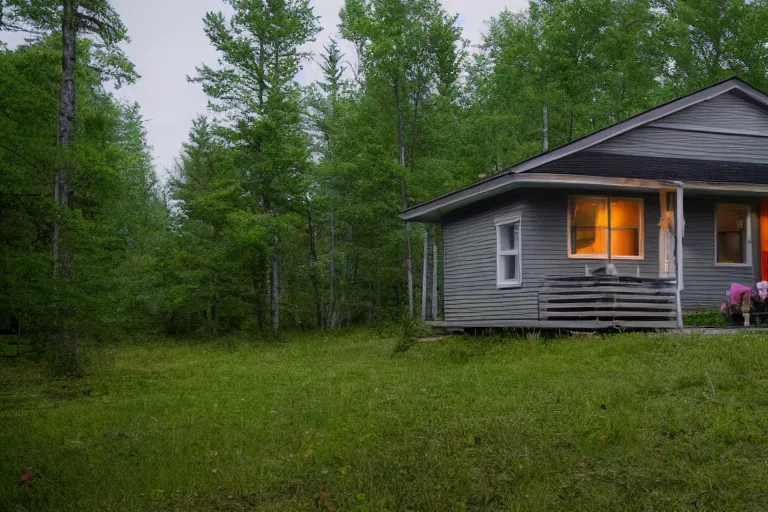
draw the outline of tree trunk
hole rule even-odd
[[[542,112],[542,151],[547,152],[549,147],[548,134],[548,107],[546,103],[543,105]]]
[[[72,208],[73,191],[70,183],[71,169],[70,145],[73,138],[76,105],[75,86],[76,36],[76,0],[65,0],[63,4],[64,8],[62,23],[62,81],[60,95],[60,106],[57,141],[57,155],[55,169],[54,198],[57,205],[62,208]],[[66,250],[62,251],[61,243],[62,220],[60,214],[55,221],[52,248],[54,263],[54,273],[55,277],[69,278],[71,271],[72,253]]]
[[[62,246],[63,217],[62,209],[72,209],[74,192],[70,182],[72,169],[71,148],[74,132],[74,122],[76,110],[75,74],[76,56],[76,24],[77,0],[64,0],[62,16],[62,79],[60,97],[56,160],[54,174],[54,198],[59,210],[54,222],[52,242],[52,254],[54,262],[54,279],[60,283],[71,279],[73,255],[71,250]],[[69,319],[74,313],[72,305],[67,303],[61,303],[61,328],[54,346],[54,370],[64,373],[72,373],[77,371],[78,361],[78,342],[76,334],[72,332]]]
[[[407,276],[409,313],[410,317],[414,315],[413,278],[411,240],[411,223],[406,221],[405,256],[405,260]],[[400,164],[405,175],[406,169],[406,165],[404,135],[403,118],[402,107],[400,99],[399,83],[395,82],[394,90],[395,94],[397,115],[398,115],[398,139],[400,160]],[[407,208],[407,182],[404,174],[401,180],[401,196],[403,209]]]
[[[319,285],[317,274],[317,256],[315,236],[315,229],[312,217],[311,206],[308,200],[307,203],[308,236],[309,240],[309,252],[310,278],[312,282],[316,316],[316,327],[319,328],[323,327],[323,323],[322,308],[320,296]]]
[[[263,282],[254,275],[252,279],[255,299],[255,311],[257,322],[257,326],[260,331],[264,329],[264,323],[262,306],[263,304],[263,299],[258,298],[263,296],[260,292],[262,283]]]
[[[214,298],[209,305],[206,314],[209,323],[210,333],[213,338],[217,338],[218,336],[217,320],[216,311],[216,299]]]
[[[328,316],[329,326],[334,329],[336,325],[335,312],[335,235],[335,219],[333,209],[330,212],[330,245],[329,278],[329,301]]]
[[[432,294],[431,298],[432,316],[432,320],[437,320],[439,315],[438,306],[438,244],[436,240],[433,240],[432,249],[433,258],[432,263]]]
[[[271,295],[271,305],[272,329],[276,332],[279,328],[279,257],[277,253],[279,246],[279,237],[275,236],[274,241],[274,251],[272,257]]]
[[[415,161],[416,149],[418,124],[418,117],[420,101],[420,95],[421,94],[417,93],[414,102],[414,110],[412,128],[412,136],[411,149],[409,159],[411,173],[413,173],[415,169]]]
[[[429,257],[429,236],[427,226],[423,223],[423,236],[424,240],[423,251],[422,282],[421,311],[421,318],[422,322],[426,322],[427,317],[428,282],[427,281],[428,277]]]
[[[568,140],[569,142],[573,140],[574,130],[574,119],[575,115],[573,107],[571,107],[569,119],[569,125]]]

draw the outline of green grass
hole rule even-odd
[[[387,337],[366,330],[335,334],[298,335],[287,342],[259,343],[233,337],[221,343],[160,341],[108,346],[92,351],[92,374],[79,381],[49,381],[39,363],[16,360],[0,362],[0,510],[427,510],[764,510],[768,503],[768,340],[756,335],[685,337],[630,334],[582,339],[453,339],[440,343],[420,343],[393,357],[398,334]],[[18,487],[19,476],[26,467],[34,468],[32,484]]]

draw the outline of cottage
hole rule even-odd
[[[447,327],[464,328],[478,327],[565,328],[636,327],[662,328],[682,325],[682,312],[717,308],[731,282],[749,284],[768,279],[768,137],[768,96],[736,77],[661,106],[505,169],[502,173],[401,212],[404,221],[441,224],[444,244],[443,279],[444,320]]]

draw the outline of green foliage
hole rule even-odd
[[[401,321],[400,332],[393,350],[394,355],[406,352],[416,343],[419,332],[420,325],[415,318],[405,315]]]
[[[723,313],[718,310],[710,310],[687,314],[683,314],[683,323],[687,326],[706,327],[723,326],[727,325],[727,321]]]
[[[72,151],[76,166],[71,178],[76,191],[73,210],[65,213],[65,241],[76,253],[71,282],[54,282],[51,250],[52,226],[56,213],[51,192],[58,114],[58,90],[61,79],[59,41],[54,37],[0,52],[0,168],[0,256],[0,311],[20,321],[23,338],[55,340],[61,336],[60,304],[67,301],[73,337],[104,339],[131,332],[156,330],[159,325],[155,266],[159,256],[158,248],[167,220],[166,208],[155,192],[156,181],[138,106],[122,104],[104,90],[101,75],[93,71],[93,64],[89,59],[90,43],[84,41],[78,48],[82,58],[77,69],[79,110],[75,126],[78,136]],[[57,366],[72,368],[63,373],[79,373],[78,364],[73,364],[76,348],[50,355]]]
[[[0,0],[0,31],[9,30],[39,33],[55,33],[61,30],[65,10],[64,5],[68,3],[74,6],[75,24],[80,37],[91,36],[99,44],[89,44],[87,57],[91,64],[90,70],[100,75],[100,81],[114,80],[118,88],[126,83],[133,83],[138,77],[134,65],[126,56],[119,43],[130,42],[126,29],[119,15],[108,0]]]
[[[397,324],[410,303],[405,274],[409,252],[414,276],[422,275],[424,236],[440,242],[439,229],[405,231],[396,214],[403,208],[489,176],[542,150],[545,106],[550,148],[736,73],[765,88],[768,6],[766,1],[534,0],[520,13],[504,11],[490,19],[479,50],[469,56],[456,16],[435,0],[346,0],[340,14],[339,36],[354,45],[360,58],[355,66],[332,38],[319,59],[324,76],[306,89],[294,80],[310,56],[305,50],[321,25],[307,0],[228,0],[228,13],[207,13],[203,28],[220,59],[202,65],[191,79],[209,96],[212,116],[195,119],[166,189],[161,193],[154,173],[139,106],[122,104],[106,91],[105,84],[138,78],[117,44],[128,39],[115,9],[105,0],[77,1],[80,36],[77,48],[77,110],[72,148],[74,209],[60,212],[51,196],[55,162],[62,45],[55,32],[61,21],[63,2],[0,0],[0,30],[33,30],[46,34],[13,50],[0,46],[0,289],[0,315],[22,328],[24,343],[48,339],[63,329],[82,341],[121,339],[148,332],[212,336],[234,332]],[[64,246],[75,255],[71,282],[53,281],[51,243],[56,216],[64,227]],[[419,304],[422,287],[416,282],[414,302]]]
[[[288,335],[284,344],[239,336],[211,342],[148,339],[142,342],[86,348],[93,365],[92,374],[78,381],[48,379],[38,362],[0,360],[0,495],[6,508],[73,510],[315,510],[322,497],[339,510],[434,510],[456,509],[545,510],[675,510],[696,505],[707,510],[764,509],[768,502],[763,490],[768,469],[759,455],[768,449],[768,420],[764,412],[768,387],[764,377],[768,351],[759,334],[697,337],[629,334],[583,339],[557,339],[547,344],[521,339],[501,343],[481,338],[417,344],[401,357],[390,357],[394,339],[361,330]],[[32,483],[17,485],[24,468],[32,468]]]

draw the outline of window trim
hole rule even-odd
[[[740,203],[716,202],[714,210],[714,246],[713,250],[714,256],[714,263],[716,267],[735,268],[748,268],[753,266],[752,255],[752,205]],[[746,209],[746,231],[747,235],[746,246],[746,262],[742,263],[722,263],[718,262],[718,212],[721,206],[726,206],[744,208]]]
[[[496,281],[497,289],[517,288],[521,287],[523,282],[522,275],[523,266],[522,263],[522,216],[518,214],[501,217],[495,219],[496,241]],[[517,230],[516,249],[503,251],[501,249],[501,228],[513,224],[517,224]],[[503,256],[516,256],[516,279],[512,280],[501,280]]]
[[[581,260],[599,260],[610,261],[614,260],[637,261],[645,260],[645,209],[644,198],[621,196],[597,195],[569,195],[567,202],[567,255],[568,259]],[[572,251],[572,200],[577,198],[592,199],[597,199],[606,200],[609,213],[607,252],[603,254],[588,255],[582,254],[574,254]],[[636,256],[611,256],[610,253],[610,205],[612,200],[628,200],[638,202],[640,210],[639,221],[639,254]]]

